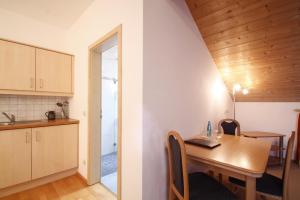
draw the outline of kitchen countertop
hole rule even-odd
[[[38,120],[25,123],[18,123],[10,125],[0,125],[0,131],[7,130],[21,129],[32,128],[42,127],[55,126],[62,125],[75,124],[79,124],[79,120],[73,119],[57,119],[55,120]]]

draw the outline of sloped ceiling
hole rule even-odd
[[[231,91],[234,84],[238,83],[243,87],[249,89],[250,93],[247,95],[237,94],[237,101],[251,101],[300,102],[300,0],[186,0],[195,21],[218,68],[229,91]]]

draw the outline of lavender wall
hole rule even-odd
[[[228,112],[231,107],[231,100],[228,95],[214,63],[184,1],[178,0],[144,0],[144,53],[143,90],[143,200],[165,200],[167,195],[167,157],[165,145],[166,135],[169,130],[178,130],[185,138],[198,133],[203,129],[208,120],[213,120],[214,124]]]

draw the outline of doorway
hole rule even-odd
[[[101,64],[102,68],[101,72],[102,76],[101,105],[101,171],[101,183],[111,190],[115,194],[117,191],[117,131],[117,123],[118,121],[117,108],[118,95],[117,97],[118,67],[118,52],[117,37],[114,37],[104,43],[108,46],[106,48],[102,48]]]
[[[122,70],[121,61],[122,55],[121,38],[122,40],[121,26],[119,26],[89,47],[89,113],[88,117],[89,131],[88,172],[88,184],[100,183],[113,193],[121,200],[121,136],[122,96]]]

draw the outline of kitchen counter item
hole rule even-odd
[[[79,124],[79,120],[73,119],[58,119],[54,120],[49,120],[51,121],[45,120],[27,121],[17,122],[13,124],[4,125],[0,125],[0,131],[7,130],[21,129],[30,128],[42,127],[55,126],[62,125],[75,124]]]
[[[56,118],[56,116],[55,111],[49,111],[45,113],[45,115],[48,119],[49,120],[55,120]]]
[[[60,118],[69,118],[69,102],[67,101],[62,102],[64,103],[59,102],[58,101],[56,105],[61,108],[61,115],[62,117]]]
[[[69,118],[69,102],[68,101],[64,101],[63,103],[62,110],[64,114],[64,116],[65,118]]]

